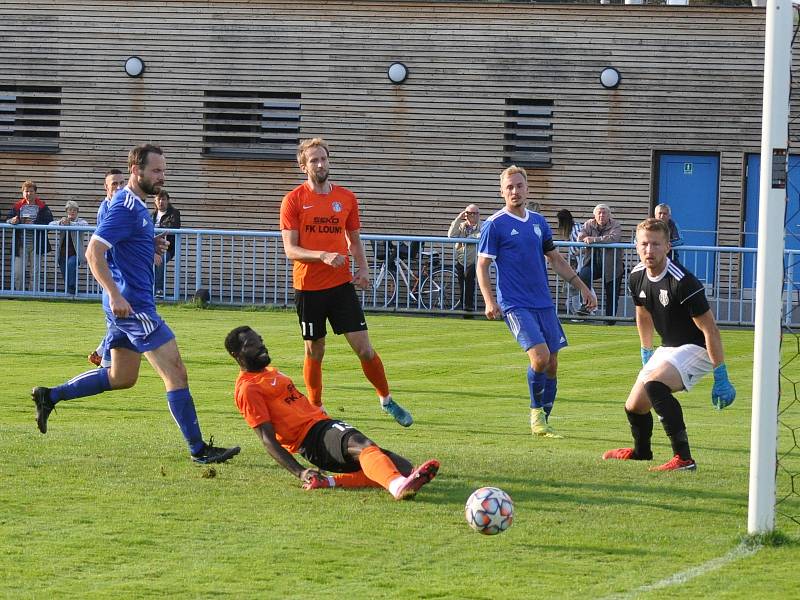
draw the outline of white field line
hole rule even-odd
[[[726,554],[680,572],[654,583],[645,585],[625,593],[617,594],[606,597],[602,600],[628,600],[636,598],[641,594],[676,585],[681,585],[691,580],[719,569],[734,561],[751,556],[761,548],[761,544],[755,545],[741,543]]]

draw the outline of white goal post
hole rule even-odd
[[[751,535],[772,532],[775,524],[777,441],[782,293],[783,281],[784,224],[787,197],[790,78],[793,11],[791,0],[767,0],[766,12],[765,48],[758,240],[754,344],[748,531]]]

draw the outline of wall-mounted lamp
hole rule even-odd
[[[388,79],[395,84],[399,84],[404,82],[408,76],[408,68],[402,63],[397,62],[390,65],[387,71]]]
[[[136,56],[130,56],[125,62],[124,68],[127,75],[134,78],[142,76],[145,70],[145,63],[140,57]]]
[[[607,89],[613,89],[617,88],[621,80],[621,76],[618,70],[613,67],[605,67],[600,74],[600,81],[602,86]]]

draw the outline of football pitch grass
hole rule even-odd
[[[51,416],[47,436],[36,431],[31,386],[53,386],[87,369],[86,357],[105,332],[99,304],[0,300],[2,389],[0,403],[0,596],[18,598],[456,598],[798,598],[799,526],[779,517],[777,543],[759,545],[746,540],[753,335],[749,330],[724,330],[728,370],[739,394],[735,404],[720,413],[710,406],[710,377],[681,399],[698,471],[651,474],[643,462],[601,461],[604,450],[630,444],[623,404],[640,364],[638,337],[633,326],[564,325],[571,345],[560,353],[559,392],[552,423],[564,440],[533,439],[528,426],[526,359],[502,323],[475,320],[369,315],[371,338],[382,357],[395,398],[415,415],[415,425],[405,430],[379,410],[377,399],[343,337],[329,335],[324,370],[324,400],[329,413],[354,425],[379,444],[419,463],[431,457],[442,461],[439,476],[412,501],[396,502],[383,490],[301,490],[298,481],[272,461],[236,410],[231,393],[238,368],[222,347],[225,333],[245,323],[262,333],[275,365],[302,387],[302,344],[293,312],[161,306],[160,311],[177,335],[204,434],[222,445],[240,444],[243,452],[231,462],[211,468],[193,464],[167,408],[162,383],[145,361],[136,388],[61,403]],[[488,538],[470,530],[463,517],[464,501],[474,489],[487,485],[503,488],[515,501],[515,520],[508,532]],[[656,421],[653,450],[659,463],[672,457],[666,438]]]

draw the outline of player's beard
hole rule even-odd
[[[314,184],[318,185],[322,185],[328,180],[329,174],[329,170],[326,169],[321,171],[311,171],[310,176]]]
[[[661,274],[664,270],[666,266],[667,260],[667,256],[665,255],[659,259],[651,258],[649,263],[647,259],[642,259],[649,273],[655,276]]]
[[[139,177],[137,183],[141,190],[145,192],[148,195],[155,195],[160,191],[163,186],[163,182],[154,182],[147,180],[140,176]]]
[[[260,371],[267,367],[270,364],[271,360],[265,348],[264,351],[253,357],[244,357],[246,370],[253,372]]]
[[[507,209],[524,209],[528,201],[524,198],[518,198],[514,199],[510,197],[506,203]]]

